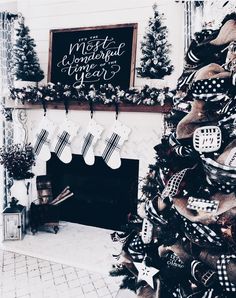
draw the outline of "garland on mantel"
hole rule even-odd
[[[76,88],[69,85],[64,85],[60,83],[54,84],[50,82],[46,85],[35,87],[11,88],[10,91],[10,98],[23,104],[28,103],[40,103],[45,104],[45,102],[55,102],[76,101],[80,103],[89,102],[108,105],[120,103],[126,103],[134,105],[146,105],[150,106],[159,105],[163,105],[167,102],[172,102],[172,99],[175,93],[174,91],[170,91],[168,87],[161,89],[150,87],[146,85],[140,90],[133,88],[126,90],[122,90],[119,86],[115,87],[110,84],[101,85],[97,90],[92,84],[88,90],[83,86]]]

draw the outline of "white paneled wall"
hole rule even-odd
[[[0,0],[0,11],[8,11],[14,13],[17,11],[17,4],[16,2],[18,1],[14,0]]]
[[[140,42],[147,26],[149,17],[153,16],[152,4],[154,4],[154,0],[89,0],[29,0],[18,0],[18,11],[24,15],[26,23],[29,27],[31,31],[31,36],[35,39],[37,46],[37,52],[43,69],[47,75],[49,40],[49,33],[50,29],[75,28],[89,26],[106,25],[126,23],[138,23],[138,36],[137,57],[136,62],[139,67],[140,49]],[[183,47],[184,43],[183,28],[183,8],[182,4],[176,3],[172,0],[159,0],[157,3],[161,12],[165,14],[165,23],[169,30],[169,41],[172,45],[171,52],[172,61],[175,67],[175,72],[169,77],[165,78],[166,85],[175,86],[177,79],[182,71],[183,61]],[[135,86],[141,86],[145,84],[147,80],[141,79],[136,79]]]
[[[152,5],[154,4],[154,0],[64,0],[18,0],[18,11],[22,13],[25,18],[25,22],[29,27],[31,31],[31,35],[35,40],[37,47],[36,49],[44,72],[47,74],[48,64],[49,40],[49,33],[50,29],[77,28],[87,26],[112,25],[126,23],[138,23],[138,33],[137,56],[136,62],[139,67],[140,49],[140,42],[147,26],[149,17],[153,17]],[[140,160],[140,165],[139,174],[143,178],[148,170],[148,165],[154,162],[155,153],[152,147],[160,142],[163,129],[163,115],[152,113],[126,113],[120,113],[119,120],[132,129],[129,139],[122,148],[121,156],[124,158],[132,158]],[[160,11],[165,14],[165,23],[169,30],[169,41],[172,45],[171,57],[175,68],[173,75],[165,78],[164,84],[175,88],[177,78],[178,78],[182,71],[184,38],[183,33],[183,8],[182,4],[178,4],[171,0],[157,1]],[[89,112],[83,111],[69,111],[69,116],[80,128],[79,134],[72,143],[72,147],[73,153],[80,154],[80,148],[82,137],[89,120]],[[101,155],[101,150],[106,134],[115,118],[115,112],[95,112],[94,119],[104,127],[104,132],[100,141],[95,151],[95,155]],[[28,110],[29,141],[32,141],[34,134],[34,130],[43,114],[43,111],[35,110]],[[58,125],[62,122],[65,115],[65,111],[48,110],[48,117]],[[46,174],[45,163],[38,161],[35,171],[35,175]],[[148,83],[146,79],[136,78],[135,83],[136,88]]]

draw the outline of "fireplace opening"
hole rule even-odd
[[[70,186],[70,190],[74,193],[74,196],[59,204],[60,220],[111,229],[115,229],[120,230],[122,226],[127,223],[127,216],[129,213],[136,214],[138,187],[139,160],[122,159],[120,168],[115,170],[109,168],[101,157],[95,157],[95,163],[91,166],[86,165],[82,156],[73,154],[72,161],[68,164],[61,162],[53,152],[52,157],[47,163],[47,175],[49,175],[52,183],[53,197],[56,197],[66,186]]]

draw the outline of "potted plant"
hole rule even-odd
[[[32,167],[35,163],[35,156],[32,148],[29,143],[24,145],[20,144],[14,144],[7,147],[0,148],[0,164],[4,166],[8,173],[9,178],[13,178],[13,184],[11,188],[11,196],[16,197],[21,205],[28,207],[28,203],[27,184],[25,183],[25,179],[29,179],[35,176],[32,172]]]
[[[28,86],[36,86],[44,77],[44,73],[40,66],[36,51],[35,50],[36,45],[33,38],[31,38],[29,34],[30,30],[24,23],[24,19],[23,17],[19,19],[19,27],[15,30],[17,31],[16,36],[16,41],[13,48],[14,57],[13,60],[12,71],[16,78],[15,87],[20,88]]]

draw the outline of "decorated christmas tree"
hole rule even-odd
[[[138,215],[131,217],[124,232],[115,232],[111,235],[113,242],[122,244],[122,250],[114,255],[118,261],[111,275],[124,275],[124,281],[121,287],[129,288],[137,293],[137,297],[184,298],[232,298],[236,296],[236,155],[236,149],[235,66],[236,59],[235,50],[236,35],[231,32],[236,32],[236,13],[226,16],[220,29],[206,35],[204,30],[201,40],[193,40],[189,48],[185,58],[188,64],[178,84],[178,89],[173,110],[170,117],[166,117],[168,124],[160,143],[155,146],[156,158],[156,163],[151,165],[142,190],[143,195],[138,207]],[[228,44],[226,49],[226,39]]]
[[[142,54],[140,66],[137,70],[139,75],[142,77],[147,77],[153,79],[161,79],[165,76],[171,74],[173,70],[173,67],[169,58],[169,51],[170,45],[168,44],[167,37],[168,34],[167,27],[162,24],[163,20],[163,15],[158,12],[156,5],[153,5],[154,17],[149,19],[149,24],[142,42],[141,43],[141,50]]]
[[[34,41],[29,35],[30,29],[24,24],[24,20],[22,17],[19,21],[19,26],[16,30],[16,37],[17,35],[16,42],[13,49],[14,53],[13,69],[13,73],[16,77],[17,80],[39,82],[44,78],[44,74],[40,67],[39,60],[36,53],[35,49],[34,49],[36,45]]]

